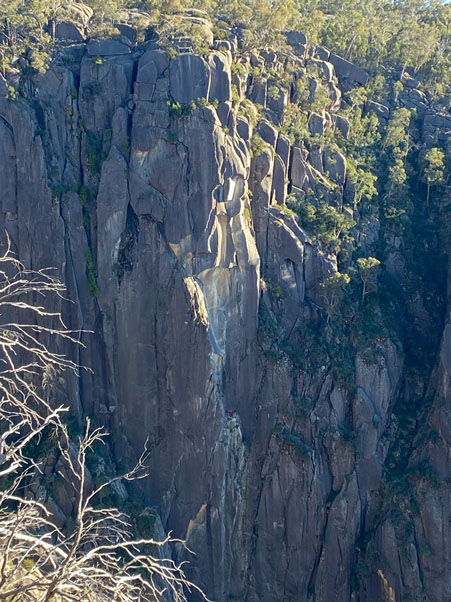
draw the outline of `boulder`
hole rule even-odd
[[[218,106],[216,111],[219,119],[223,127],[229,127],[230,125],[229,121],[230,119],[232,108],[232,104],[229,100],[224,102],[220,102]]]
[[[278,126],[281,121],[283,113],[287,103],[287,94],[284,89],[271,84],[269,81],[269,89],[272,93],[278,87],[277,94],[267,94],[267,107],[273,112],[274,112],[276,117],[274,121]]]
[[[389,115],[390,112],[388,107],[377,102],[373,101],[367,101],[366,103],[366,107],[367,111],[372,111],[376,113],[376,114],[379,118],[388,119]]]
[[[295,146],[292,150],[292,159],[290,177],[291,182],[293,186],[300,189],[304,189],[309,184],[309,180],[303,155],[302,150]]]
[[[236,126],[238,134],[244,141],[249,142],[250,138],[250,127],[248,122],[247,119],[246,119],[242,117],[238,117],[237,122],[237,126]]]
[[[401,77],[401,81],[404,86],[408,88],[418,88],[420,84],[419,80],[411,76],[408,72],[404,72]]]
[[[137,38],[138,32],[137,28],[131,26],[126,24],[120,23],[115,23],[114,26],[117,30],[118,29],[121,34],[121,36],[123,36],[128,39],[130,43],[135,44],[137,42]]]
[[[214,48],[219,50],[221,48],[226,50],[232,53],[232,45],[230,41],[226,40],[215,40],[214,44]]]
[[[340,185],[344,185],[346,178],[346,160],[343,154],[336,150],[332,150],[327,147],[323,153],[323,162],[325,171],[333,181]]]
[[[258,124],[257,129],[258,133],[264,141],[271,145],[274,149],[275,147],[278,134],[276,129],[271,125],[269,121],[265,120],[261,120]]]
[[[329,60],[333,65],[335,69],[337,76],[341,78],[344,77],[352,80],[365,86],[368,81],[369,77],[368,73],[359,67],[343,58],[338,56],[334,54],[330,54]]]
[[[312,135],[320,135],[320,136],[324,135],[325,127],[325,120],[324,116],[322,116],[316,113],[311,113],[308,122],[308,126],[310,131]]]
[[[55,24],[55,38],[59,40],[69,41],[74,42],[80,42],[84,41],[85,37],[83,28],[75,23],[68,21],[62,21]]]
[[[328,61],[330,56],[330,51],[327,49],[321,46],[316,46],[314,50],[314,55],[316,55],[319,59],[324,61]]]
[[[251,87],[250,94],[250,100],[255,104],[259,104],[266,107],[267,91],[267,82],[260,80],[254,80]]]
[[[230,64],[225,55],[219,52],[214,52],[209,58],[209,63],[211,75],[211,83],[209,95],[209,99],[213,100],[217,99],[221,102],[231,100],[231,79]]]
[[[328,82],[329,92],[329,96],[333,104],[329,108],[330,113],[331,112],[340,110],[342,97],[340,89],[336,86],[334,82]]]
[[[319,173],[323,174],[324,170],[323,167],[323,163],[322,150],[320,146],[316,145],[310,150],[308,159],[313,168],[317,170]]]
[[[334,125],[335,128],[339,130],[345,139],[348,139],[350,130],[350,125],[348,120],[340,115],[332,114],[332,121]]]
[[[109,56],[130,54],[130,47],[115,40],[109,39],[104,39],[102,40],[90,40],[88,44],[88,54],[91,56]]]
[[[169,59],[168,55],[164,52],[160,50],[151,50],[144,53],[141,57],[139,62],[138,75],[139,79],[139,70],[145,66],[149,62],[154,62],[158,77],[160,77],[169,65]]]
[[[183,21],[191,28],[197,29],[198,33],[203,37],[209,46],[213,45],[214,37],[213,35],[211,22],[209,20],[202,17],[194,16],[184,16]]]
[[[312,59],[307,60],[307,67],[315,68],[319,76],[329,82],[333,81],[334,72],[334,68],[332,63],[322,60]]]
[[[276,52],[272,50],[268,51],[263,51],[260,52],[260,53],[266,64],[270,66],[277,62],[277,56]]]
[[[85,4],[78,2],[72,2],[67,4],[62,8],[67,12],[69,17],[72,18],[75,16],[76,20],[80,22],[86,27],[93,15],[93,9]]]
[[[288,44],[291,45],[297,45],[299,44],[306,45],[307,41],[306,35],[302,33],[297,31],[286,31],[285,34],[286,39]]]

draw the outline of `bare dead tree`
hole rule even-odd
[[[76,364],[62,355],[50,350],[43,340],[62,338],[79,345],[77,333],[65,327],[60,313],[49,311],[32,300],[51,294],[62,297],[65,286],[48,271],[28,271],[13,256],[9,247],[0,260],[0,601],[17,602],[40,601],[135,602],[186,601],[186,592],[195,589],[203,596],[199,588],[187,581],[182,567],[169,558],[163,558],[162,551],[168,543],[177,541],[167,537],[162,541],[134,538],[130,519],[118,509],[98,507],[95,502],[102,490],[121,480],[129,481],[146,477],[144,453],[132,470],[93,488],[87,467],[87,453],[96,444],[103,443],[106,434],[101,428],[93,428],[87,419],[85,433],[75,442],[70,440],[67,429],[61,418],[66,409],[61,406],[54,408],[43,393],[47,379],[52,370],[77,370]],[[76,494],[74,513],[74,528],[70,534],[57,527],[51,513],[42,500],[27,494],[27,482],[42,476],[42,465],[27,456],[27,445],[38,438],[48,426],[55,431],[60,456],[66,468],[64,476]]]

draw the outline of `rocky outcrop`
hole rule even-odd
[[[342,356],[307,345],[312,338],[323,343],[329,325],[323,282],[338,271],[337,252],[307,229],[286,205],[288,195],[341,210],[347,178],[347,157],[321,139],[333,126],[348,138],[350,123],[336,113],[341,95],[335,76],[365,84],[367,73],[322,48],[316,48],[331,96],[327,111],[309,113],[308,127],[315,138],[308,148],[277,132],[289,94],[249,75],[232,76],[231,52],[225,45],[204,57],[185,51],[172,58],[155,44],[134,48],[117,40],[93,40],[75,51],[69,64],[62,59],[45,74],[34,77],[29,94],[12,101],[4,84],[0,100],[0,180],[3,192],[0,228],[8,233],[21,260],[29,267],[55,266],[67,284],[72,304],[62,306],[68,326],[85,330],[77,360],[93,369],[69,384],[66,393],[73,409],[92,415],[112,433],[111,450],[118,464],[131,465],[147,443],[149,476],[138,489],[147,505],[157,509],[165,530],[185,540],[195,556],[182,549],[173,550],[178,560],[189,560],[188,574],[214,600],[272,601],[421,600],[440,602],[449,598],[449,497],[447,488],[431,486],[435,473],[446,483],[450,472],[445,460],[451,443],[447,417],[451,380],[451,324],[446,323],[437,367],[415,383],[425,399],[428,386],[438,401],[427,414],[427,435],[419,423],[406,466],[413,468],[412,492],[417,512],[395,491],[402,516],[380,503],[388,488],[386,474],[400,428],[396,415],[399,399],[416,398],[406,372],[401,342],[394,333],[384,333],[362,343],[355,354],[345,358],[346,340],[332,339]],[[262,105],[260,116],[232,105],[232,81],[239,81],[243,95]],[[70,509],[61,487],[51,501],[62,525]],[[254,64],[284,64],[276,51],[253,57]],[[368,217],[367,246],[376,242],[379,230]],[[286,38],[299,51],[306,38],[291,31]],[[424,134],[438,126],[437,115],[423,119]],[[385,118],[386,107],[373,102],[367,106]],[[418,474],[424,460],[433,464],[433,473]]]

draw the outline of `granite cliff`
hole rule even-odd
[[[447,235],[434,231],[408,237],[386,230],[376,205],[365,213],[356,203],[345,150],[330,141],[335,133],[346,140],[354,125],[342,115],[343,97],[367,82],[367,72],[322,48],[311,48],[301,34],[289,32],[290,51],[264,50],[247,54],[239,52],[239,34],[213,44],[204,56],[192,51],[189,40],[177,40],[178,53],[165,51],[155,40],[137,46],[128,40],[95,40],[61,47],[47,73],[17,78],[12,83],[0,81],[0,232],[7,232],[20,259],[30,268],[57,267],[73,303],[61,305],[69,326],[87,331],[77,361],[93,370],[54,388],[58,396],[69,400],[75,414],[92,416],[111,432],[111,454],[118,466],[131,466],[147,443],[149,475],[137,493],[159,516],[164,529],[185,540],[195,556],[179,548],[173,554],[190,562],[189,575],[214,601],[451,601],[451,475],[448,460],[451,448],[451,307],[446,292]],[[324,282],[338,272],[344,249],[353,254],[351,241],[338,248],[313,233],[286,201],[293,198],[331,207],[348,219],[348,227],[364,256],[380,254],[397,325],[390,327],[381,302],[366,303],[351,321],[362,320],[361,336],[337,334],[331,327],[331,297],[325,294]],[[402,106],[417,109],[411,136],[423,143],[448,140],[451,118],[437,113],[413,83],[402,91]],[[306,147],[279,130],[292,106],[305,110],[311,143]],[[377,127],[384,132],[394,108],[367,100],[364,111],[377,116]],[[65,491],[50,493],[63,523],[72,510]],[[426,209],[443,225],[445,198]],[[420,220],[424,205],[408,209],[413,221]],[[418,253],[425,259],[414,271],[408,261]],[[429,265],[435,264],[434,289],[427,283]],[[417,351],[429,340],[425,359]],[[370,328],[371,315],[379,326]]]

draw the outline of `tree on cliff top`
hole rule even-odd
[[[180,602],[185,600],[185,590],[192,588],[199,590],[185,579],[182,568],[159,552],[172,540],[133,539],[131,524],[127,516],[116,508],[100,508],[96,501],[103,490],[122,479],[129,480],[145,477],[144,455],[132,471],[94,486],[87,468],[87,455],[93,446],[103,441],[105,433],[100,428],[92,428],[88,420],[85,433],[75,442],[70,439],[62,418],[65,408],[52,406],[51,382],[54,375],[64,370],[77,370],[75,363],[51,349],[59,338],[77,344],[77,332],[70,331],[63,324],[60,313],[51,311],[35,300],[52,295],[62,296],[65,287],[47,271],[28,271],[8,250],[0,259],[0,601],[17,602],[37,601],[120,602],[144,601],[155,602],[168,598]],[[51,437],[55,443],[59,457],[54,478],[65,478],[64,486],[70,488],[75,499],[72,529],[56,526],[56,509],[42,493],[46,477],[43,458],[31,458],[30,447],[43,436]]]

